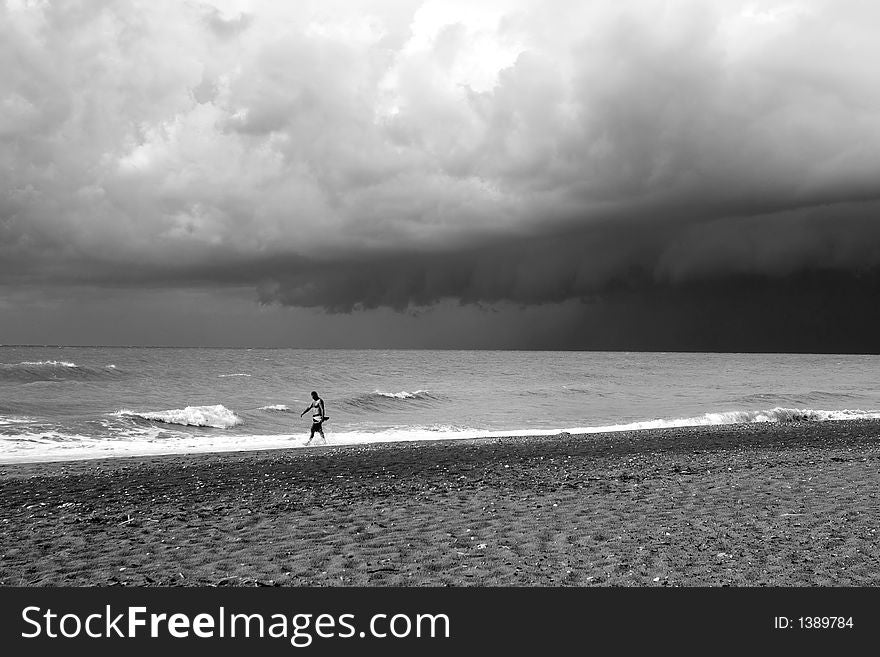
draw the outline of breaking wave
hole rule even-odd
[[[584,427],[568,429],[570,433],[593,433],[679,427],[758,423],[777,422],[858,420],[863,419],[880,419],[880,410],[863,411],[859,410],[820,410],[776,407],[772,409],[739,411],[713,412],[694,417],[669,419],[657,419],[597,427]]]
[[[16,416],[10,416],[0,415],[0,426],[5,426],[23,424],[28,424],[34,421],[31,417]]]
[[[412,392],[403,391],[399,392],[386,392],[375,390],[371,394],[375,396],[397,399],[434,399],[435,397],[430,394],[428,390],[419,390]]]
[[[266,411],[285,412],[289,412],[291,409],[287,405],[280,404],[261,406],[258,410]]]
[[[153,412],[143,412],[124,409],[117,411],[114,415],[121,417],[131,417],[149,421],[186,426],[209,427],[224,429],[233,427],[243,422],[234,412],[221,405],[212,406],[189,406],[183,409],[176,409]]]
[[[374,390],[374,391],[345,400],[344,404],[360,410],[387,410],[397,407],[401,403],[413,403],[428,404],[443,401],[440,396],[432,394],[426,390],[417,390],[410,392],[403,390],[399,392],[386,392],[382,390]]]

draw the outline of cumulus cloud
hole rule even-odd
[[[878,7],[862,2],[629,1],[608,3],[468,2],[385,0],[366,2],[46,2],[6,0],[0,10],[0,283],[62,284],[69,281],[177,286],[197,284],[252,285],[260,301],[339,311],[385,307],[400,310],[440,302],[537,304],[605,300],[625,292],[691,288],[713,281],[754,277],[775,281],[820,270],[859,276],[880,265],[876,221],[880,190],[880,92],[876,74]]]

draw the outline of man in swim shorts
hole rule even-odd
[[[309,443],[313,439],[316,431],[320,434],[322,438],[326,440],[322,427],[323,423],[326,419],[325,412],[324,403],[316,391],[312,391],[311,395],[313,402],[301,413],[301,417],[310,410],[313,410],[311,432],[310,431]]]

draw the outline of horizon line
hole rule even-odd
[[[746,350],[742,351],[687,349],[600,349],[578,348],[522,348],[448,347],[331,347],[285,346],[181,345],[118,345],[96,344],[46,344],[28,343],[6,344],[0,343],[0,348],[62,348],[80,349],[84,348],[119,349],[205,349],[228,350],[299,350],[322,351],[500,351],[523,352],[573,352],[596,353],[643,353],[666,354],[723,354],[740,355],[751,354],[774,355],[880,355],[880,351],[865,352],[861,351],[808,351]]]

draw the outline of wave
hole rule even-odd
[[[0,426],[5,426],[21,424],[28,424],[34,421],[32,418],[23,416],[10,416],[0,415]]]
[[[277,404],[273,405],[261,406],[258,410],[266,411],[287,412],[291,410],[287,405],[281,404]]]
[[[100,441],[88,436],[63,432],[58,430],[44,430],[0,437],[0,441],[4,447],[4,452],[15,452],[14,448],[10,449],[10,446],[31,444],[45,446],[50,446],[55,449],[62,448],[82,448],[85,444],[93,447],[99,445]]]
[[[145,412],[122,409],[113,414],[119,417],[132,417],[150,421],[186,426],[209,427],[224,429],[230,428],[243,422],[234,412],[221,405],[212,406],[189,406],[182,409],[176,409],[153,412]]]
[[[347,399],[342,403],[360,410],[385,410],[396,407],[402,402],[428,404],[442,401],[441,397],[426,390],[391,392],[376,390]]]
[[[412,392],[403,391],[399,392],[386,392],[375,390],[372,394],[377,396],[398,399],[433,399],[428,390],[419,390]]]
[[[712,412],[693,417],[666,419],[656,419],[623,424],[594,427],[578,427],[565,430],[571,433],[593,433],[680,427],[778,422],[813,421],[832,421],[870,419],[880,419],[880,410],[863,411],[859,410],[823,410],[776,407],[771,409],[759,410]]]
[[[249,377],[253,376],[251,374],[241,373],[233,373],[231,374],[224,374],[218,375],[218,378],[245,377]]]
[[[854,395],[849,392],[813,390],[801,392],[765,392],[749,394],[740,397],[735,401],[745,404],[796,404],[831,403],[838,404],[848,399],[853,399]]]
[[[118,374],[118,370],[113,366],[98,368],[80,366],[73,362],[61,360],[43,360],[39,361],[24,361],[12,364],[0,363],[0,381],[27,383],[39,381],[90,380],[104,378]]]

